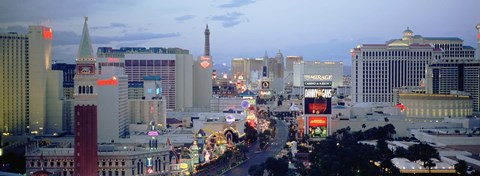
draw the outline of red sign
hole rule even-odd
[[[101,79],[97,80],[97,85],[100,86],[117,86],[118,84],[117,78],[115,77],[110,78],[112,79],[100,80]]]
[[[113,63],[119,62],[119,59],[117,58],[108,57],[107,60],[107,62],[115,62]]]
[[[146,172],[148,174],[154,173],[153,172],[153,166],[148,166]]]
[[[42,35],[44,39],[50,39],[51,41],[52,37],[52,30],[51,28],[43,27],[42,28]]]
[[[323,116],[310,116],[308,121],[309,127],[322,127],[327,126],[327,117]]]

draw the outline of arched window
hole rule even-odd
[[[81,91],[81,86],[79,86],[78,89],[78,94],[79,94],[83,93]]]
[[[85,86],[82,86],[82,93],[86,93]]]
[[[90,86],[90,93],[94,94],[93,93],[93,86]]]
[[[86,86],[86,94],[89,94],[90,93],[89,90],[88,86]]]

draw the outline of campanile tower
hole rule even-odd
[[[96,68],[96,60],[93,56],[93,50],[89,35],[87,22],[89,18],[85,17],[85,21],[76,61],[76,69],[74,79],[74,120],[75,122],[74,127],[75,131],[74,142],[74,176],[86,176],[97,175],[97,163],[98,159],[97,152],[97,91],[96,83],[97,81]]]

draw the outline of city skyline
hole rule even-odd
[[[131,2],[86,2],[82,1],[57,3],[53,6],[47,1],[31,1],[20,5],[13,1],[4,2],[5,6],[0,7],[0,32],[26,32],[28,25],[40,24],[52,27],[53,31],[52,52],[52,60],[61,60],[68,63],[73,63],[81,32],[81,26],[77,23],[85,16],[89,16],[93,33],[92,37],[94,49],[101,46],[117,47],[178,47],[190,50],[191,55],[198,56],[203,55],[204,31],[205,24],[208,24],[211,31],[211,53],[216,64],[229,63],[231,59],[237,57],[262,57],[266,50],[271,58],[279,48],[285,56],[300,55],[306,60],[318,59],[322,60],[343,61],[346,66],[351,64],[349,50],[359,44],[382,43],[389,39],[401,37],[401,32],[408,27],[417,34],[430,37],[459,37],[468,45],[475,47],[476,41],[476,31],[474,27],[480,20],[480,12],[474,9],[480,6],[480,2],[471,0],[460,3],[453,1],[445,1],[441,3],[434,1],[402,1],[394,2],[372,1],[350,2],[312,2],[304,1],[293,4],[287,1],[216,1],[200,2],[196,1],[180,2],[170,1],[159,4],[153,1]],[[73,9],[70,7],[82,7]]]

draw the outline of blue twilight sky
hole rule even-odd
[[[71,0],[67,1],[41,0],[2,0],[0,8],[0,32],[12,31],[25,32],[28,25],[44,24],[53,28],[53,40],[52,59],[72,62],[76,54],[83,23],[83,16],[89,16],[90,34],[94,43],[94,51],[99,46],[107,46],[117,48],[125,46],[146,47],[178,47],[187,49],[196,57],[203,54],[204,34],[205,24],[209,24],[211,35],[211,52],[216,63],[229,63],[233,57],[262,57],[266,50],[271,57],[280,49],[284,55],[301,55],[306,60],[323,60],[344,61],[345,66],[351,64],[349,50],[358,44],[369,43],[381,43],[394,38],[401,38],[402,31],[409,27],[416,34],[433,37],[459,37],[464,40],[466,45],[476,46],[476,31],[474,27],[480,20],[480,0],[404,0],[400,1],[386,0],[339,0],[335,1],[313,0],[146,0],[108,0],[104,1],[90,0]]]

